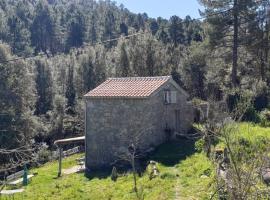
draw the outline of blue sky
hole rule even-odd
[[[155,18],[159,16],[169,19],[169,17],[173,15],[177,15],[183,18],[187,15],[189,15],[193,18],[197,18],[200,17],[198,10],[199,9],[203,10],[203,7],[199,4],[197,0],[115,0],[119,6],[121,3],[132,12],[137,13],[143,13],[143,12],[147,13],[149,17],[153,17]]]

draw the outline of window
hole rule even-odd
[[[176,91],[165,90],[164,96],[164,100],[165,104],[173,104],[177,102],[177,95]]]

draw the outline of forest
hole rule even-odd
[[[198,1],[206,8],[201,13],[201,19],[192,19],[189,15],[183,19],[177,16],[171,16],[170,19],[148,17],[146,13],[134,14],[122,5],[118,6],[114,1],[76,0],[0,0],[0,149],[11,150],[42,143],[52,149],[53,140],[84,134],[84,104],[83,95],[109,77],[146,76],[172,75],[175,81],[190,94],[190,100],[194,99],[206,101],[224,101],[229,111],[234,109],[237,101],[248,96],[251,102],[243,117],[247,121],[260,122],[270,116],[269,111],[265,110],[269,106],[270,96],[269,25],[270,19],[269,0],[238,0],[214,1],[202,0]],[[10,167],[8,158],[5,163],[4,168]],[[5,153],[0,157],[5,161]]]

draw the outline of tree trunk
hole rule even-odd
[[[233,60],[232,65],[232,69],[231,76],[233,87],[237,87],[239,83],[237,79],[238,60],[238,0],[234,0],[233,18],[233,28],[234,32],[233,37],[233,51],[232,58]]]
[[[59,166],[58,171],[58,177],[61,177],[62,167],[62,160],[63,148],[61,147],[59,147],[59,164],[58,168]]]
[[[137,195],[137,185],[136,174],[135,163],[135,159],[133,155],[132,157],[132,166],[133,176],[134,186],[134,190],[136,193]]]
[[[269,68],[268,60],[269,48],[269,25],[268,18],[266,19],[265,30],[266,28],[265,33],[265,37],[266,39],[264,45],[265,45],[264,56],[265,56],[264,61],[265,62],[264,69],[264,73],[262,75],[262,80],[263,80],[267,79],[265,77],[265,73],[268,73],[270,69]]]
[[[261,61],[260,70],[260,76],[261,80],[265,81],[265,74],[267,69],[268,61],[268,45],[269,41],[268,39],[269,35],[268,20],[267,9],[266,5],[263,5],[263,13],[261,17],[263,19],[260,25],[262,30],[261,36],[261,40],[260,63]],[[266,12],[266,17],[265,15]]]
[[[265,78],[265,74],[264,76],[265,72],[265,59],[264,54],[263,50],[264,52],[263,48],[260,53],[260,75],[261,73],[260,77],[261,75],[261,80],[264,80]]]

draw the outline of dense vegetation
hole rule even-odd
[[[53,1],[1,0],[0,5],[0,38],[2,42],[0,46],[1,75],[1,131],[1,144],[12,138],[34,137],[37,142],[45,141],[50,145],[52,140],[72,135],[82,134],[83,130],[82,98],[85,93],[110,76],[151,76],[171,74],[176,81],[190,93],[192,97],[203,99],[228,100],[231,110],[235,101],[240,97],[244,90],[252,91],[254,105],[249,109],[262,110],[268,105],[269,86],[268,39],[268,16],[265,2],[239,1],[237,13],[232,12],[234,8],[229,1],[211,4],[207,1],[200,2],[206,7],[203,20],[191,19],[188,15],[184,20],[174,15],[168,20],[160,18],[154,19],[149,17],[145,14],[134,14],[128,11],[123,5],[119,6],[110,1]],[[234,17],[236,13],[239,21],[236,25],[240,32],[235,36]],[[25,60],[15,60],[19,57],[35,57]],[[138,32],[136,36],[125,38],[125,36]],[[107,42],[105,41],[123,36],[121,39]],[[10,143],[10,148],[17,145],[15,141]]]
[[[18,145],[16,141],[19,136],[22,145],[25,138],[34,138],[36,142],[45,142],[50,145],[57,138],[62,138],[73,135],[81,135],[83,131],[83,95],[108,77],[115,76],[144,76],[167,75],[172,73],[179,83],[181,82],[179,71],[184,47],[189,45],[193,41],[202,41],[203,34],[200,21],[187,17],[183,20],[174,15],[170,20],[149,18],[146,14],[133,14],[121,5],[118,7],[113,1],[42,1],[0,1],[0,39],[2,43],[0,45],[1,85],[1,131],[0,144],[6,144],[6,141],[11,141],[8,148],[13,148]],[[125,39],[124,36],[140,32],[138,36]],[[112,42],[100,42],[123,36],[123,38]],[[15,60],[22,57],[29,58],[25,60],[21,59]]]
[[[178,142],[167,143],[159,147],[157,150],[149,159],[155,159],[158,163],[158,168],[160,172],[159,176],[150,180],[148,171],[145,171],[143,175],[138,178],[139,193],[146,199],[207,199],[211,197],[217,199],[214,194],[216,191],[216,176],[213,162],[207,157],[205,153],[200,151],[199,146],[199,142],[193,143],[192,141],[182,140]],[[99,172],[93,173],[91,178],[87,178],[82,174],[63,175],[63,177],[56,179],[58,166],[56,162],[49,162],[39,168],[34,168],[30,171],[37,173],[30,183],[25,189],[25,193],[15,196],[15,198],[40,199],[48,198],[49,199],[116,199],[138,199],[133,191],[133,182],[131,174],[120,174],[116,182],[111,180],[110,172]],[[263,142],[262,137],[269,142],[270,135],[270,129],[261,127],[250,123],[239,124],[239,130],[236,141],[242,145],[237,147],[243,148],[243,140],[250,142],[250,146],[246,148],[244,152],[248,152],[249,156],[253,156],[251,149],[251,145],[262,146],[268,144]],[[83,155],[79,154],[64,159],[63,168],[67,169],[77,164],[75,159]],[[266,188],[262,183],[260,177],[257,177],[257,183],[260,188]],[[221,140],[216,146],[217,149],[224,145]],[[254,132],[255,130],[256,134],[250,134]]]
[[[212,170],[212,164],[203,153],[199,153],[192,155],[190,154],[195,152],[191,142],[185,141],[168,143],[161,146],[153,156],[158,162],[158,168],[160,172],[159,176],[149,180],[149,174],[146,170],[141,177],[138,177],[138,188],[141,199],[157,200],[156,199],[164,200],[177,198],[184,199],[190,197],[198,198],[201,197],[207,199],[213,190],[214,184],[213,180],[214,174]],[[136,195],[133,191],[133,182],[131,173],[119,174],[117,181],[111,181],[110,172],[93,172],[91,178],[86,178],[83,173],[79,174],[63,175],[63,177],[56,179],[57,173],[57,162],[50,162],[39,168],[30,170],[39,174],[32,179],[29,185],[25,187],[26,191],[22,194],[17,196],[18,198],[22,197],[28,199],[66,199],[130,199],[134,200],[138,199]],[[81,154],[64,159],[64,170],[76,165],[75,159],[83,155]],[[209,177],[200,178],[207,170]],[[176,188],[177,183],[179,187]]]
[[[252,121],[263,127],[270,127],[269,99],[270,92],[269,33],[269,4],[267,0],[254,1],[250,0],[220,0],[214,1],[202,0],[198,1],[205,6],[205,11],[201,13],[202,19],[193,19],[188,16],[183,19],[177,16],[173,16],[169,19],[157,18],[151,18],[144,14],[133,14],[122,5],[118,7],[115,2],[108,0],[104,1],[86,0],[0,0],[0,157],[1,161],[0,174],[8,169],[11,162],[16,162],[12,150],[24,147],[28,149],[39,143],[43,143],[43,147],[53,148],[52,142],[56,139],[83,134],[84,125],[83,106],[83,95],[109,77],[128,76],[148,76],[171,75],[177,83],[185,89],[195,101],[222,102],[228,115],[233,116],[239,105],[246,108],[237,116],[236,120]],[[248,138],[247,129],[244,137],[240,141],[250,146],[259,139]],[[182,180],[182,187],[191,185],[195,189],[194,182],[199,177],[195,177],[190,180]],[[194,155],[194,159],[206,161],[203,165],[209,164],[203,153]],[[253,131],[264,137],[270,130],[258,128]],[[188,160],[178,164],[184,166],[194,162]],[[192,175],[192,172],[181,172],[188,175]],[[234,142],[237,146],[241,149],[241,144]],[[187,197],[190,193],[182,193]],[[227,146],[222,141],[220,145]],[[87,180],[81,176],[77,178]],[[7,157],[8,152],[12,155]]]

